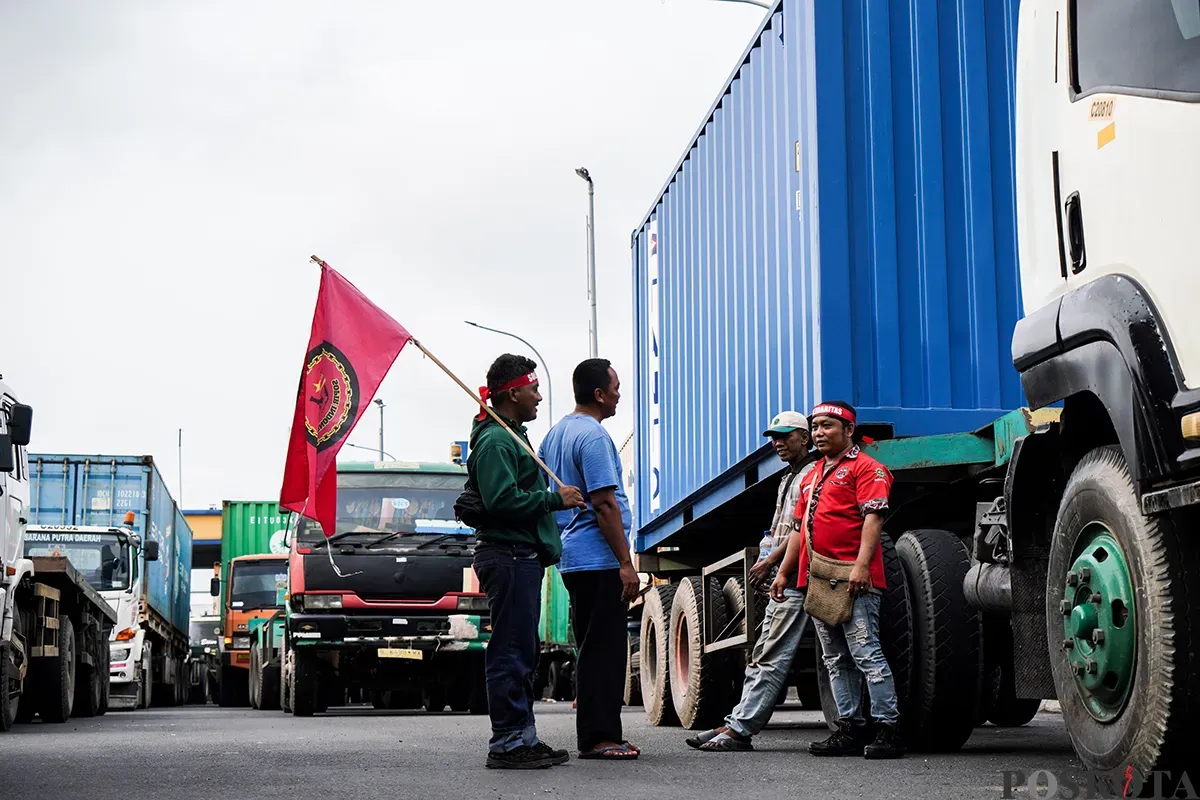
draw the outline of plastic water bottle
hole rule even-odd
[[[764,532],[763,539],[760,541],[758,562],[761,562],[769,556],[773,549],[774,545],[774,538],[771,530]]]

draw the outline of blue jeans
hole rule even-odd
[[[742,737],[752,737],[762,730],[775,710],[782,689],[790,673],[793,660],[809,618],[803,609],[805,593],[796,589],[785,589],[785,600],[781,603],[771,600],[767,605],[762,622],[762,628],[746,668],[741,700],[725,720],[726,727]]]
[[[485,672],[492,734],[488,749],[492,752],[507,752],[523,745],[532,746],[538,743],[533,708],[534,700],[534,672],[538,662],[540,643],[538,630],[543,569],[533,546],[480,543],[475,550],[474,567],[488,602],[492,632],[486,648]]]
[[[849,720],[856,725],[866,724],[862,706],[862,679],[865,675],[870,701],[870,713],[876,722],[895,724],[899,721],[898,703],[893,677],[883,652],[879,637],[881,599],[879,595],[869,594],[855,599],[851,619],[842,625],[830,626],[818,620],[814,620],[840,719]]]

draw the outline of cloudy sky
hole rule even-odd
[[[585,164],[596,181],[599,347],[623,375],[632,370],[629,240],[765,13],[752,5],[708,0],[493,0],[358,2],[0,2],[0,213],[6,329],[0,373],[35,410],[34,453],[153,454],[178,500],[177,429],[183,428],[183,506],[200,509],[227,499],[277,499],[294,397],[320,274],[309,255],[326,259],[475,387],[498,352],[524,350],[518,342],[464,326],[464,318],[516,333],[534,344],[552,368],[555,416],[571,409],[571,368],[588,354],[586,284],[586,185],[573,172]],[[403,352],[380,390],[386,409],[386,450],[402,459],[446,460],[451,441],[467,437],[472,403],[412,347]],[[629,381],[621,414],[607,425],[619,445],[631,430],[633,389]],[[354,444],[377,447],[378,415],[373,408],[350,437]],[[536,444],[548,427],[544,416],[530,427]],[[372,457],[347,448],[346,458]]]

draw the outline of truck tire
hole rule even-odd
[[[968,604],[963,593],[963,581],[970,566],[970,556],[966,546],[954,533],[941,530],[913,530],[901,536],[896,547],[906,572],[913,616],[913,645],[911,696],[908,710],[901,706],[901,717],[906,741],[911,749],[921,752],[952,752],[960,749],[973,732],[983,679],[982,622],[980,613]]]
[[[1111,446],[1095,449],[1083,457],[1070,476],[1058,510],[1047,572],[1047,634],[1054,680],[1065,723],[1077,754],[1088,769],[1121,773],[1129,765],[1149,784],[1151,770],[1181,771],[1195,761],[1194,725],[1200,717],[1200,584],[1200,549],[1191,528],[1168,516],[1143,517],[1131,474],[1119,448]],[[1071,668],[1085,659],[1093,661],[1095,672],[1082,665],[1078,677]],[[1091,625],[1105,637],[1097,642],[1085,633]],[[1073,647],[1068,651],[1064,643],[1069,635]]]
[[[625,706],[642,706],[642,698],[640,678],[640,637],[630,633],[627,637],[626,675],[623,701]]]
[[[281,671],[279,667],[260,663],[260,676],[258,682],[260,689],[260,699],[258,709],[263,710],[281,710]]]
[[[76,666],[74,625],[68,616],[59,616],[58,655],[43,657],[34,662],[38,675],[37,681],[40,691],[38,711],[44,723],[62,723],[71,717],[75,698]]]
[[[259,668],[259,653],[256,641],[250,644],[250,663],[248,673],[248,699],[250,707],[255,710],[260,709],[263,696],[263,688],[261,684],[261,674]]]
[[[11,642],[1,642],[0,647],[0,731],[9,731],[16,720],[20,699],[21,685],[18,668],[15,662],[14,651]]]
[[[913,606],[905,568],[893,539],[885,532],[881,538],[886,586],[880,604],[880,640],[895,684],[902,722],[905,726],[911,700],[914,638]],[[819,705],[831,730],[836,730],[838,713],[822,651],[819,637],[815,635],[814,623],[815,684]],[[864,715],[871,720],[869,693],[864,683],[862,697]]]
[[[317,711],[319,699],[318,670],[315,654],[304,650],[293,649],[288,652],[293,661],[291,674],[289,702],[293,715],[299,717],[311,717]]]
[[[102,690],[99,670],[83,662],[83,657],[87,649],[85,640],[88,634],[81,630],[76,633],[75,647],[76,659],[76,673],[73,715],[77,717],[93,717],[98,715],[102,699]]]
[[[797,664],[793,672],[793,684],[802,707],[806,710],[823,710],[818,674],[814,667],[813,671],[801,670]]]
[[[143,655],[141,669],[140,695],[139,697],[138,708],[147,709],[151,706],[152,698],[152,664],[151,647],[148,641],[143,643]]]
[[[670,612],[678,585],[653,586],[645,595],[640,640],[640,672],[644,707],[648,721],[655,726],[675,725],[678,721],[673,705],[670,684],[669,648],[670,640]]]
[[[745,604],[745,595],[742,578],[731,577],[725,583],[722,589],[728,614],[730,619],[742,612]],[[740,696],[743,684],[749,652],[744,648],[737,648],[729,653],[731,688],[731,693]],[[761,623],[770,599],[757,593],[753,595],[755,599],[755,623]],[[733,633],[738,636],[747,633],[744,615]],[[786,688],[783,693],[786,697]]]
[[[101,700],[97,715],[102,716],[106,714],[109,709],[111,676],[111,650],[106,636],[102,632],[101,637],[103,641],[102,648],[102,654],[103,664],[101,673],[102,675],[100,682],[101,688]]]
[[[440,684],[425,685],[422,699],[425,710],[430,713],[442,713],[446,708],[447,704],[446,689]]]
[[[246,707],[249,703],[248,671],[231,666],[222,665],[220,673],[219,688],[219,706],[224,707]]]
[[[713,726],[728,712],[731,702],[730,660],[727,653],[703,654],[704,635],[701,608],[701,592],[707,591],[707,600],[717,631],[725,626],[729,619],[722,589],[717,580],[689,577],[681,582],[673,600],[670,622],[671,636],[669,654],[672,702],[683,728],[694,730]]]

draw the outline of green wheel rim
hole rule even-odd
[[[1091,717],[1102,722],[1110,722],[1121,714],[1131,694],[1137,658],[1136,602],[1128,562],[1116,539],[1105,524],[1093,521],[1082,531],[1078,554],[1067,573],[1061,610],[1064,627],[1063,647],[1076,689]]]

